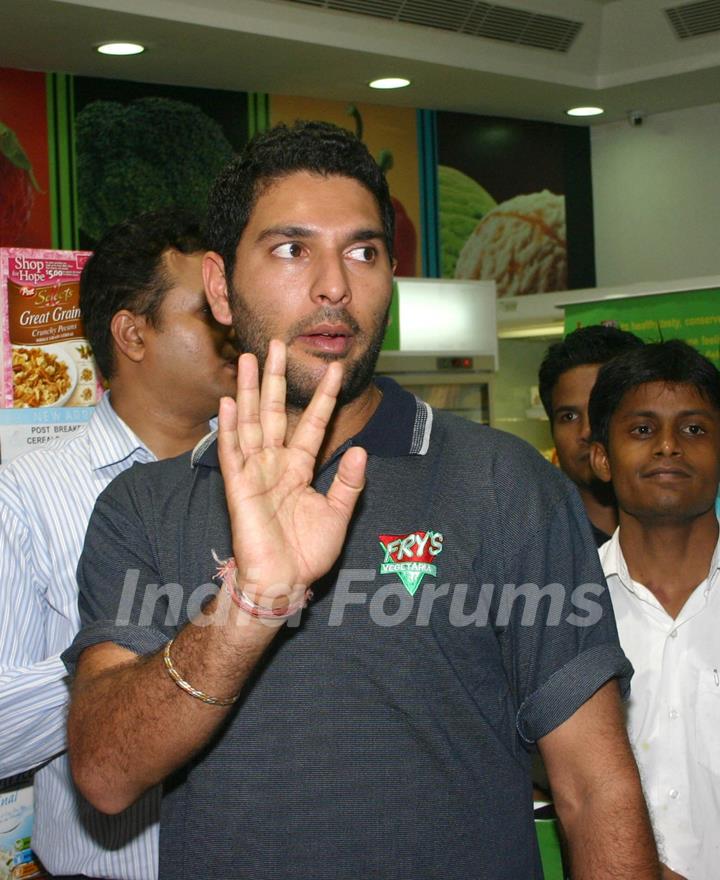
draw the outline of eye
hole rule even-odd
[[[692,424],[685,426],[681,429],[684,433],[689,434],[693,436],[700,436],[706,434],[707,432],[704,427],[698,424]]]
[[[377,248],[365,245],[363,246],[353,248],[346,254],[350,258],[362,262],[371,263],[377,258]]]
[[[568,411],[561,413],[557,418],[558,423],[570,423],[575,421],[579,418],[578,413]]]
[[[277,246],[272,251],[273,255],[277,256],[283,259],[296,259],[303,255],[303,249],[302,245],[296,242],[287,242]]]
[[[648,436],[652,433],[652,429],[650,425],[644,423],[634,426],[629,433],[641,436]]]

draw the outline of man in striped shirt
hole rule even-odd
[[[194,218],[175,210],[143,214],[110,230],[84,268],[81,281],[81,307],[87,335],[109,389],[87,425],[69,438],[18,458],[0,471],[0,771],[0,779],[43,765],[35,775],[35,831],[32,844],[48,870],[56,876],[77,875],[120,880],[149,880],[157,875],[157,822],[160,794],[152,792],[117,817],[99,815],[72,787],[66,755],[67,676],[60,656],[79,628],[75,572],[90,514],[98,494],[116,476],[131,465],[172,457],[192,448],[206,433],[220,396],[234,393],[237,356],[226,329],[215,321],[205,299],[201,268],[204,243]]]

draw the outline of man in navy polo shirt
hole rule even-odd
[[[343,129],[320,123],[301,123],[262,134],[221,175],[210,198],[209,231],[214,250],[204,264],[207,293],[217,320],[235,326],[241,351],[236,401],[222,400],[219,429],[188,456],[124,474],[99,498],[78,571],[84,628],[64,658],[77,675],[68,731],[73,772],[81,792],[106,813],[122,811],[148,787],[163,782],[160,877],[176,880],[198,876],[296,880],[479,878],[506,880],[542,877],[533,828],[529,754],[536,743],[546,762],[577,878],[657,878],[659,869],[635,765],[627,740],[619,701],[632,671],[620,649],[602,576],[578,495],[565,479],[517,439],[432,410],[391,382],[371,380],[391,299],[393,214],[385,179],[363,145]]]

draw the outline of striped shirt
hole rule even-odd
[[[53,441],[42,449],[19,457],[0,470],[0,779],[50,761],[35,774],[35,825],[32,844],[48,870],[56,874],[80,874],[120,880],[150,880],[157,876],[159,790],[153,790],[120,816],[104,816],[88,805],[72,785],[65,749],[68,679],[60,654],[69,646],[79,628],[76,571],[89,518],[99,493],[119,474],[136,462],[155,461],[155,457],[113,411],[105,394],[88,424],[66,440]]]

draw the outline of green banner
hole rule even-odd
[[[720,288],[702,289],[633,297],[609,299],[587,303],[576,303],[565,307],[565,333],[578,328],[598,324],[612,324],[623,330],[633,332],[647,343],[675,338],[683,339],[720,367]]]
[[[397,282],[393,281],[393,290],[389,316],[389,321],[384,338],[382,346],[382,351],[398,351],[400,348],[400,332],[399,309],[399,298]]]

